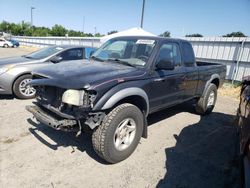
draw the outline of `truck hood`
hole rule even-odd
[[[146,72],[142,69],[132,67],[113,62],[102,62],[91,60],[78,60],[76,61],[68,61],[57,64],[50,65],[40,69],[32,71],[32,75],[36,78],[30,82],[31,85],[36,86],[41,85],[54,86],[67,89],[81,89],[79,88],[94,89],[103,86],[107,84],[112,84],[112,85],[132,79],[139,79]],[[43,78],[41,79],[36,79],[37,78]]]

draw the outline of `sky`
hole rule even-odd
[[[36,7],[33,11],[33,25],[40,26],[51,27],[56,24],[62,25],[68,29],[83,31],[87,33],[94,33],[96,27],[96,32],[104,34],[112,30],[116,30],[120,31],[134,27],[139,27],[140,23],[142,6],[142,0],[0,0],[0,21],[5,21],[17,23],[21,23],[23,21],[30,22],[31,19],[30,6]],[[250,0],[145,0],[145,8],[143,29],[152,33],[158,35],[166,31],[170,31],[172,37],[181,37],[187,34],[199,33],[205,36],[219,36],[236,31],[241,31],[250,37]]]

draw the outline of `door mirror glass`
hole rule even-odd
[[[162,70],[160,69],[167,70],[173,70],[175,66],[173,60],[169,59],[162,59],[159,61],[158,62],[156,65],[156,68]]]
[[[54,63],[60,63],[58,62],[62,61],[62,57],[58,56],[55,56],[51,58],[50,61]]]

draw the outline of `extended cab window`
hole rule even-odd
[[[184,64],[188,66],[193,66],[195,62],[195,58],[194,56],[193,49],[190,43],[186,42],[182,42],[182,46],[183,60]]]
[[[160,49],[158,57],[156,62],[158,62],[163,59],[167,59],[168,60],[173,61],[176,67],[181,66],[181,57],[180,50],[178,44],[174,43],[165,43],[167,44],[163,44]]]
[[[83,49],[81,48],[77,48],[75,49],[70,49],[63,52],[62,52],[60,56],[62,57],[62,60],[76,60],[83,59]]]

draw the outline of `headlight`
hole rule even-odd
[[[66,90],[63,94],[62,98],[62,102],[73,105],[78,106],[84,105],[83,104],[83,100],[85,92],[84,90],[76,90],[68,89],[70,90]]]

